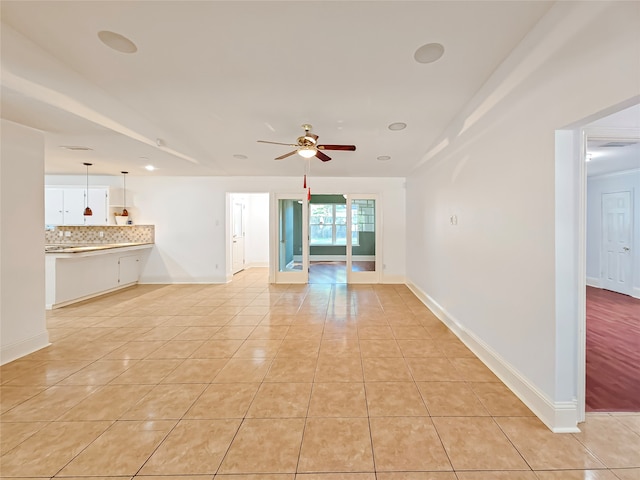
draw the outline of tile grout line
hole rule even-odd
[[[303,427],[296,465],[294,474],[294,478],[297,478],[299,472],[302,449],[304,442],[304,435],[305,435],[311,402],[315,388],[315,379],[319,362],[319,356],[320,358],[322,340],[324,333],[324,329],[326,322],[326,318],[328,307],[328,301],[327,306],[325,312],[322,333],[318,349],[318,353],[315,358],[316,358],[316,367],[313,376],[311,380],[311,389],[308,400],[306,413],[304,419]],[[308,294],[304,296],[306,298]],[[333,286],[331,290],[333,290]]]

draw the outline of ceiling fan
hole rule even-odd
[[[310,132],[313,127],[309,124],[303,124],[302,127],[304,130],[304,135],[298,137],[296,144],[283,143],[260,140],[257,142],[295,147],[297,149],[274,159],[277,160],[281,160],[297,153],[304,158],[310,158],[314,156],[325,162],[326,162],[332,159],[322,151],[325,150],[332,150],[355,151],[356,147],[353,145],[331,145],[325,144],[321,145],[317,144],[318,136]]]

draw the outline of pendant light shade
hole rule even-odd
[[[126,208],[126,175],[129,173],[126,171],[120,171],[123,175],[123,205],[122,216],[128,216],[128,212]]]
[[[89,200],[89,172],[88,174],[89,166],[93,165],[90,163],[84,163],[82,164],[86,166],[86,190],[85,194],[86,206],[84,212],[84,216],[92,216],[92,211],[88,204]]]

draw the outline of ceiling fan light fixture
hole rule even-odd
[[[302,146],[298,149],[297,153],[301,156],[305,158],[310,158],[316,155],[317,153],[317,148],[314,146]]]

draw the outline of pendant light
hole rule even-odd
[[[129,173],[126,171],[120,171],[123,175],[123,205],[122,216],[128,216],[128,212],[126,208],[126,175]]]
[[[86,166],[86,190],[85,194],[86,206],[84,212],[84,216],[92,216],[92,211],[88,204],[89,190],[89,166],[92,166],[92,163],[86,163],[86,162],[82,164]]]

